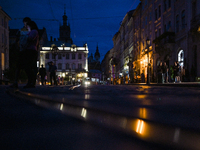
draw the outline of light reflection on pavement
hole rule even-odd
[[[63,87],[47,88],[40,87],[34,91],[33,89],[23,90],[27,95],[28,97],[33,96],[34,103],[46,107],[50,107],[68,115],[76,117],[90,122],[94,122],[111,128],[115,128],[140,139],[148,141],[186,148],[197,149],[200,145],[197,144],[200,137],[199,130],[200,132],[200,113],[199,108],[200,104],[199,93],[199,88],[156,87],[144,86],[90,86],[86,88],[81,86],[74,88]],[[47,101],[44,101],[38,98],[34,94],[49,96]],[[195,131],[189,131],[188,129],[191,129]]]

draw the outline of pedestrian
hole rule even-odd
[[[24,24],[23,28],[22,28],[18,31],[16,36],[18,37],[16,38],[17,48],[15,48],[20,50],[18,51],[17,52],[17,60],[16,64],[15,77],[13,85],[12,85],[9,87],[18,88],[18,82],[21,70],[25,68],[25,64],[24,59],[26,57],[25,52],[24,45],[26,45],[28,35],[27,35],[29,31],[28,32],[27,23],[31,21],[32,20],[28,17],[25,17],[23,20],[23,24]]]
[[[46,86],[47,79],[47,75],[45,75],[45,79],[44,80]]]
[[[162,64],[162,69],[163,73],[162,76],[163,74],[162,83],[168,83],[168,67],[165,61],[163,65]]]
[[[54,85],[57,85],[56,76],[57,67],[56,67],[52,61],[48,63],[49,67],[50,77],[50,83],[52,87],[52,78],[54,82]]]
[[[185,80],[185,69],[184,65],[181,69],[181,81],[184,82]]]
[[[177,69],[178,67],[177,72],[177,82],[181,82],[180,78],[181,74],[181,67],[178,61],[176,62],[177,64]]]
[[[174,79],[175,77],[174,83],[178,82],[179,77],[178,79],[179,73],[179,67],[177,63],[177,61],[175,61],[174,64],[173,68],[174,74]]]
[[[42,64],[40,69],[39,70],[39,74],[41,77],[41,82],[43,86],[44,84],[46,72],[46,69],[42,66],[44,65]],[[45,84],[46,86],[46,83]]]
[[[23,87],[26,88],[31,88],[35,87],[36,82],[37,66],[38,49],[39,41],[39,31],[37,25],[34,21],[31,21],[27,23],[27,28],[29,32],[28,34],[27,45],[25,49],[25,56],[27,56],[23,59],[25,59],[25,70],[28,77],[28,81],[26,86]]]
[[[161,61],[157,67],[157,81],[158,83],[162,83],[163,79],[162,80],[163,76],[162,74],[163,72],[162,63]]]

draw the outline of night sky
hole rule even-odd
[[[119,30],[120,24],[127,12],[136,8],[141,0],[96,0],[98,1],[90,0],[28,0],[1,0],[0,5],[2,8],[12,19],[9,23],[10,29],[17,29],[22,27],[23,25],[22,19],[25,17],[30,17],[34,21],[35,21],[41,30],[45,26],[49,40],[51,35],[54,39],[59,37],[59,25],[63,23],[62,21],[62,17],[64,14],[64,6],[66,6],[66,14],[68,17],[68,21],[70,25],[71,29],[71,36],[75,45],[79,46],[83,46],[84,42],[88,44],[90,54],[95,53],[97,44],[98,44],[100,55],[101,53],[101,61],[105,55],[113,46],[112,39],[115,33]]]

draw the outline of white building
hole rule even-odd
[[[65,78],[65,81],[69,81],[70,82],[74,81],[79,82],[88,76],[88,53],[89,53],[87,44],[84,44],[81,48],[81,46],[74,45],[70,35],[71,32],[70,27],[67,20],[66,11],[64,11],[63,20],[63,25],[60,26],[59,31],[59,37],[57,42],[55,38],[53,41],[51,36],[51,40],[42,45],[40,49],[40,59],[37,67],[41,67],[42,63],[46,70],[48,74],[49,67],[48,62],[54,62],[54,66],[55,64],[57,66],[57,70],[56,75]]]
[[[57,67],[57,70],[56,75],[62,77],[67,78],[68,81],[73,81],[71,80],[80,81],[88,76],[88,53],[89,53],[87,44],[86,43],[83,47],[79,47],[73,44],[70,46],[65,46],[64,43],[62,45],[58,46],[54,44],[53,44],[49,47],[42,47],[42,49],[40,51],[40,63],[39,61],[40,66],[43,64],[47,71],[48,72],[49,67],[47,63],[52,61]]]

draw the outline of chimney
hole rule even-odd
[[[54,38],[54,41],[56,41],[56,38]]]
[[[50,36],[50,42],[52,42],[52,36]]]

